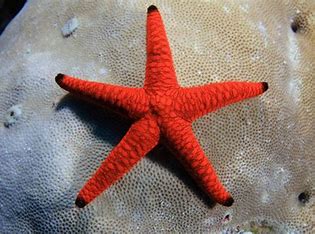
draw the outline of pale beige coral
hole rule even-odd
[[[219,0],[215,1],[125,1],[117,0],[97,1],[69,0],[65,1],[29,0],[25,7],[0,38],[0,121],[5,123],[5,115],[10,106],[21,105],[23,115],[10,128],[0,127],[0,208],[1,232],[40,231],[118,231],[185,232],[200,231],[207,232],[234,231],[251,221],[263,221],[271,227],[267,230],[302,232],[312,232],[314,223],[314,85],[315,63],[315,1],[264,0],[250,1]],[[58,73],[65,73],[87,79],[135,87],[143,86],[145,63],[145,36],[146,8],[154,3],[159,8],[164,20],[174,58],[179,81],[182,86],[197,85],[215,81],[234,80],[268,81],[270,89],[263,96],[230,106],[197,121],[194,125],[194,130],[205,151],[213,163],[221,179],[235,199],[235,204],[229,208],[217,205],[212,207],[195,184],[166,149],[159,147],[143,160],[127,175],[83,210],[73,207],[77,192],[127,130],[128,124],[110,114],[69,96],[54,83],[54,76]],[[76,30],[67,38],[63,37],[61,30],[65,23],[74,17],[78,22]],[[303,192],[310,197],[306,203],[299,202],[298,197]],[[230,220],[222,221],[227,214]]]

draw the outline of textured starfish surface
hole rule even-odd
[[[176,157],[182,164],[207,195],[222,205],[231,206],[234,200],[221,183],[211,163],[203,151],[192,130],[192,122],[198,118],[222,107],[242,100],[260,95],[268,89],[267,82],[231,82],[213,83],[202,86],[184,88],[178,85],[170,48],[162,20],[159,12],[155,6],[149,6],[147,16],[147,29],[146,46],[147,55],[144,88],[132,88],[82,80],[61,74],[56,75],[56,82],[64,89],[110,108],[114,111],[135,121],[119,143],[109,154],[95,173],[86,183],[79,193],[75,203],[80,208],[89,203],[121,178],[143,157],[161,141],[170,148]]]

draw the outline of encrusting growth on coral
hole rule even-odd
[[[61,30],[64,37],[68,37],[72,34],[73,34],[76,29],[78,28],[79,24],[79,23],[78,19],[74,17],[74,18],[69,19],[62,28]]]
[[[8,109],[6,114],[5,116],[5,120],[4,125],[5,127],[9,127],[17,122],[21,117],[23,111],[22,110],[22,105],[20,104],[16,105],[15,105]]]
[[[232,197],[220,182],[211,163],[203,151],[192,130],[192,122],[200,117],[227,105],[262,94],[269,88],[266,82],[231,82],[213,83],[202,86],[187,88],[180,87],[177,81],[170,48],[163,23],[158,9],[154,6],[149,6],[147,17],[147,32],[146,45],[147,57],[144,88],[132,88],[87,81],[60,74],[56,75],[56,82],[67,91],[82,96],[111,108],[125,116],[131,118],[134,122],[119,144],[112,150],[95,173],[87,182],[80,191],[75,202],[78,207],[84,207],[127,173],[143,157],[156,146],[161,138],[187,170],[204,191],[209,196],[222,205],[231,206],[234,201]]]

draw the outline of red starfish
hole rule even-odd
[[[122,177],[143,157],[158,144],[161,136],[174,153],[174,154],[205,192],[217,202],[226,206],[231,206],[234,201],[219,180],[209,160],[203,151],[192,130],[192,122],[198,118],[222,107],[242,100],[260,95],[267,90],[268,86],[266,82],[230,82],[214,83],[196,87],[186,88],[180,87],[177,82],[175,70],[173,64],[171,52],[161,17],[156,7],[152,5],[148,8],[147,21],[147,58],[144,88],[132,88],[87,81],[60,74],[56,75],[56,81],[61,87],[70,92],[104,105],[135,121],[121,141],[110,153],[95,173],[84,186],[79,193],[75,202],[78,207],[84,207]]]

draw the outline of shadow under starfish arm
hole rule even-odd
[[[178,111],[183,118],[189,121],[192,121],[202,116],[228,105],[250,98],[255,97],[265,92],[268,88],[268,84],[265,82],[224,82],[220,83],[212,83],[207,85],[195,87],[187,88],[182,88],[178,103],[176,104]]]
[[[148,110],[149,106],[147,97],[143,88],[132,88],[113,85],[97,82],[83,80],[66,75],[62,74],[58,74],[55,79],[58,85],[71,93],[87,99],[93,102],[106,106],[119,113],[123,115],[127,115],[133,119],[138,119],[144,116]]]
[[[77,197],[75,204],[80,208],[84,207],[98,196],[105,190],[117,181],[142,159],[150,150],[158,144],[160,133],[159,128],[154,118],[149,114],[143,118],[134,123],[118,145],[114,148],[95,173],[88,181],[80,191]]]

